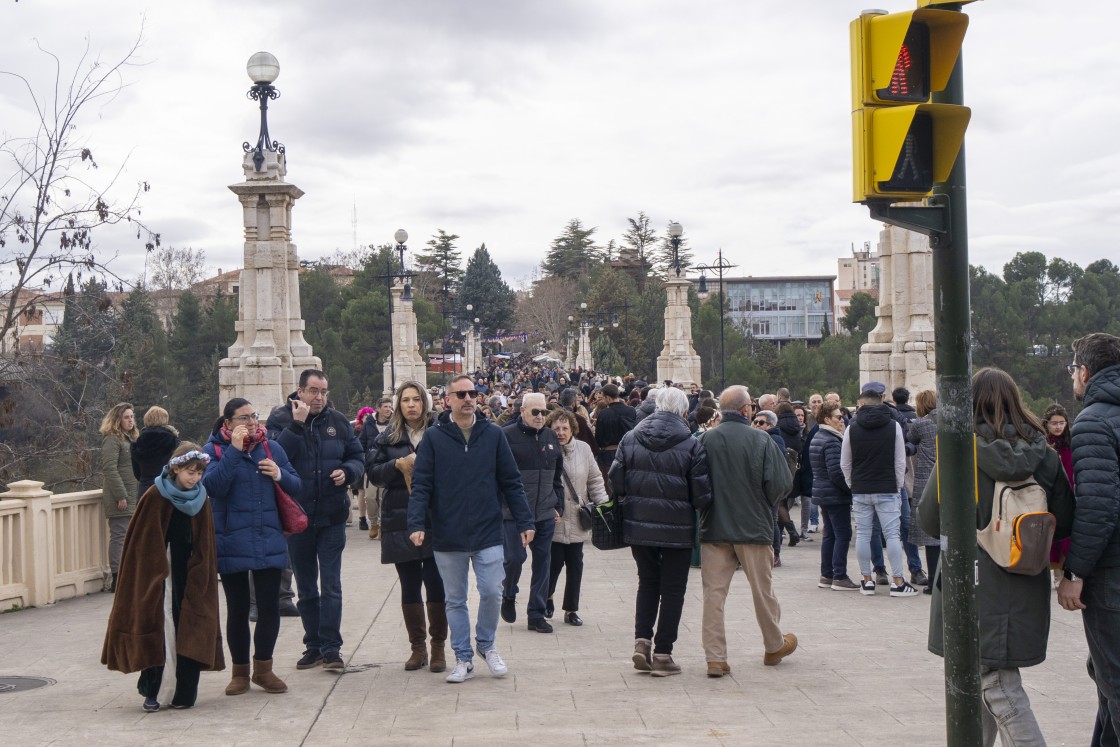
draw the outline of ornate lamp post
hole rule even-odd
[[[718,274],[719,284],[720,328],[720,349],[721,355],[720,378],[720,386],[721,392],[725,387],[725,355],[724,332],[725,321],[724,300],[724,286],[723,281],[724,271],[737,266],[726,261],[722,256],[722,249],[719,249],[716,262],[706,265],[702,264],[695,267],[701,271],[699,286],[699,293],[707,293],[707,287],[705,271],[713,271]]]
[[[407,231],[402,228],[397,230],[394,235],[394,239],[397,245],[395,249],[399,255],[399,270],[395,270],[392,258],[388,259],[386,272],[383,276],[386,280],[387,285],[390,358],[390,392],[395,392],[395,375],[396,371],[395,356],[397,341],[394,336],[393,303],[392,287],[398,278],[403,285],[402,301],[412,302],[413,298],[411,288],[411,274],[407,272],[405,263],[404,254],[407,249],[406,244],[408,237]],[[371,249],[376,248],[371,245]]]
[[[283,153],[284,145],[270,139],[267,122],[267,101],[279,98],[280,92],[272,84],[279,76],[280,68],[276,57],[264,51],[253,54],[247,64],[247,72],[254,85],[247,93],[247,97],[260,103],[260,112],[261,120],[259,137],[255,148],[247,141],[242,144],[245,153],[253,152],[253,160],[256,171],[261,171],[265,160],[264,150]]]
[[[673,250],[672,271],[664,282],[666,291],[665,334],[662,351],[657,360],[657,378],[659,382],[670,381],[680,383],[691,382],[700,383],[700,359],[692,345],[691,312],[688,303],[688,290],[691,286],[691,281],[681,277],[679,250],[683,227],[674,221],[669,224],[668,233]]]
[[[680,278],[681,272],[679,257],[679,251],[680,239],[683,234],[683,227],[678,222],[674,221],[668,225],[668,233],[673,251],[673,267],[676,277]]]

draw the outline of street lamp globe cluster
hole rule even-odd
[[[255,170],[261,172],[265,159],[264,150],[283,153],[285,148],[279,142],[271,140],[268,130],[267,119],[267,101],[279,98],[281,92],[272,85],[279,76],[280,70],[278,60],[270,53],[262,51],[251,55],[246,67],[247,73],[254,85],[247,93],[247,97],[260,103],[260,130],[258,140],[254,148],[248,141],[243,143],[243,152],[252,153]]]

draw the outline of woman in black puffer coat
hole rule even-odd
[[[818,587],[836,590],[857,590],[860,586],[851,580],[847,572],[847,561],[852,535],[852,495],[841,470],[841,456],[843,433],[845,426],[840,406],[836,401],[822,403],[818,417],[818,430],[810,445],[810,460],[813,477],[812,500],[820,509],[822,525],[821,574]]]
[[[433,425],[430,394],[417,382],[400,383],[395,395],[389,427],[374,440],[374,447],[366,455],[367,476],[370,483],[384,489],[380,511],[382,564],[394,563],[400,580],[402,611],[412,650],[411,655],[405,664],[405,670],[418,670],[427,664],[432,672],[443,672],[446,667],[444,648],[448,630],[446,616],[444,586],[434,559],[429,524],[422,547],[416,547],[409,538],[407,518],[411,479],[416,450],[427,428]],[[431,655],[429,659],[426,643],[428,632],[431,637]],[[425,619],[424,589],[427,593],[427,625]]]
[[[686,421],[688,406],[687,396],[678,389],[665,389],[658,396],[655,411],[623,437],[608,475],[612,489],[621,502],[623,511],[623,534],[637,565],[639,581],[636,604],[634,667],[657,676],[679,674],[680,668],[671,657],[682,611],[696,526],[696,511],[707,509],[712,500],[706,453],[700,441],[692,437]],[[659,626],[654,636],[655,620]]]
[[[143,418],[144,427],[137,438],[130,446],[132,470],[138,481],[137,500],[154,484],[155,478],[159,476],[180,443],[178,431],[169,425],[169,414],[163,407],[153,406],[148,408]]]

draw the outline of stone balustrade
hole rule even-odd
[[[0,494],[0,609],[47,605],[63,599],[102,591],[108,570],[107,529],[102,510],[100,489],[56,495],[44,489],[42,482],[26,480],[9,484],[9,492]]]

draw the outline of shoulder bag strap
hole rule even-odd
[[[584,502],[567,474],[566,469],[562,470],[562,476],[564,481],[575,497],[578,505],[583,506]]]

